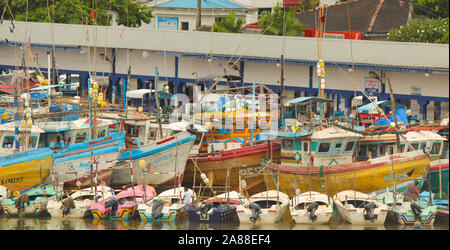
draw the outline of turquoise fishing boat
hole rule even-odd
[[[17,216],[26,217],[45,217],[50,216],[46,210],[48,201],[52,199],[58,199],[63,196],[62,189],[57,186],[47,185],[40,187],[34,188],[22,193],[14,192],[14,197],[5,198],[1,200],[1,204],[4,210],[4,215],[7,217],[13,217]]]

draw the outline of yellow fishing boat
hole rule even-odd
[[[280,191],[294,197],[298,191],[303,192],[311,190],[328,194],[331,196],[341,191],[350,189],[365,193],[373,192],[423,176],[428,172],[430,164],[430,157],[420,150],[382,156],[359,162],[355,161],[355,144],[362,136],[356,133],[347,131],[336,127],[329,127],[322,129],[292,133],[288,132],[279,132],[278,136],[282,138],[281,149],[281,163],[279,164],[269,162],[265,171],[271,175],[265,175],[265,181],[269,189],[275,189],[278,183]]]
[[[41,148],[39,149],[26,151],[0,157],[0,185],[4,186],[12,191],[19,191],[39,185],[49,176],[53,160],[52,155],[52,150],[48,148]]]

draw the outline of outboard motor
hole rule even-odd
[[[252,201],[249,205],[249,209],[251,209],[252,213],[252,217],[251,215],[250,219],[254,224],[259,217],[260,212],[261,214],[261,209],[259,205],[253,202]]]
[[[72,197],[68,197],[68,198],[62,201],[62,205],[61,207],[63,210],[63,217],[67,216],[69,214],[70,210],[70,209],[74,209],[75,207],[74,201]]]
[[[371,203],[367,203],[364,207],[366,214],[365,212],[364,218],[367,220],[371,220],[372,224],[374,221],[375,217],[374,213],[374,209],[377,207],[375,203],[373,202],[369,202]]]
[[[18,210],[19,213],[24,211],[25,207],[24,205],[26,204],[29,205],[29,196],[25,193],[21,195],[20,195],[16,201],[15,199],[15,206]]]
[[[319,206],[317,202],[313,202],[312,204],[307,207],[307,212],[309,213],[309,217],[313,223],[317,218],[317,215],[315,215],[315,212]]]
[[[115,212],[116,212],[119,205],[118,201],[114,199],[111,200],[105,203],[105,207],[106,209],[111,208],[108,215],[110,216],[115,214]]]
[[[162,217],[163,215],[162,211],[165,203],[163,200],[158,200],[154,202],[152,208],[152,217],[156,220]]]
[[[421,214],[422,210],[420,206],[414,202],[411,202],[410,206],[416,220],[419,221],[421,220]]]
[[[200,208],[200,212],[202,215],[206,215],[209,210],[213,207],[213,204],[211,203],[203,203]]]

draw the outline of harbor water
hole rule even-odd
[[[204,224],[206,223],[194,224],[190,223],[187,219],[178,223],[160,222],[142,222],[138,220],[121,221],[105,220],[95,221],[91,219],[50,218],[12,218],[0,217],[0,230],[449,230],[449,226],[448,219],[437,218],[435,222],[434,226],[417,226],[385,225],[352,225],[340,220],[336,220],[327,225],[311,225],[297,224],[295,225],[281,221],[273,225],[267,224],[253,224],[249,223],[243,224],[226,225],[220,224]]]

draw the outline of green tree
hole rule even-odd
[[[138,3],[127,0],[111,0],[107,1],[103,0],[38,0],[28,1],[28,8],[27,5],[27,0],[0,0],[0,10],[3,14],[3,18],[11,20],[13,15],[14,20],[20,21],[41,22],[49,22],[49,15],[51,22],[60,23],[77,24],[94,23],[91,19],[91,10],[94,9],[95,22],[100,25],[109,25],[109,19],[108,10],[116,12],[118,16],[117,24],[132,27],[139,27],[143,23],[150,23],[152,17],[151,10],[146,6],[142,6]]]
[[[449,17],[449,0],[413,0],[413,5],[414,13],[420,15],[421,15],[432,18],[444,18]]]
[[[259,19],[258,18],[258,23],[261,27],[264,34],[269,35],[275,35],[282,36],[285,27],[285,36],[301,36],[303,31],[305,27],[295,16],[296,11],[293,9],[285,11],[277,4],[273,9],[272,13],[268,11],[263,11]]]
[[[449,18],[448,18],[426,19],[413,19],[406,25],[401,26],[399,29],[391,29],[388,34],[388,40],[392,41],[409,42],[436,43],[445,44],[449,44]]]
[[[242,33],[242,25],[245,23],[243,19],[240,18],[236,19],[236,16],[234,12],[231,12],[227,17],[223,19],[218,23],[213,24],[213,32],[218,32],[237,33]]]

